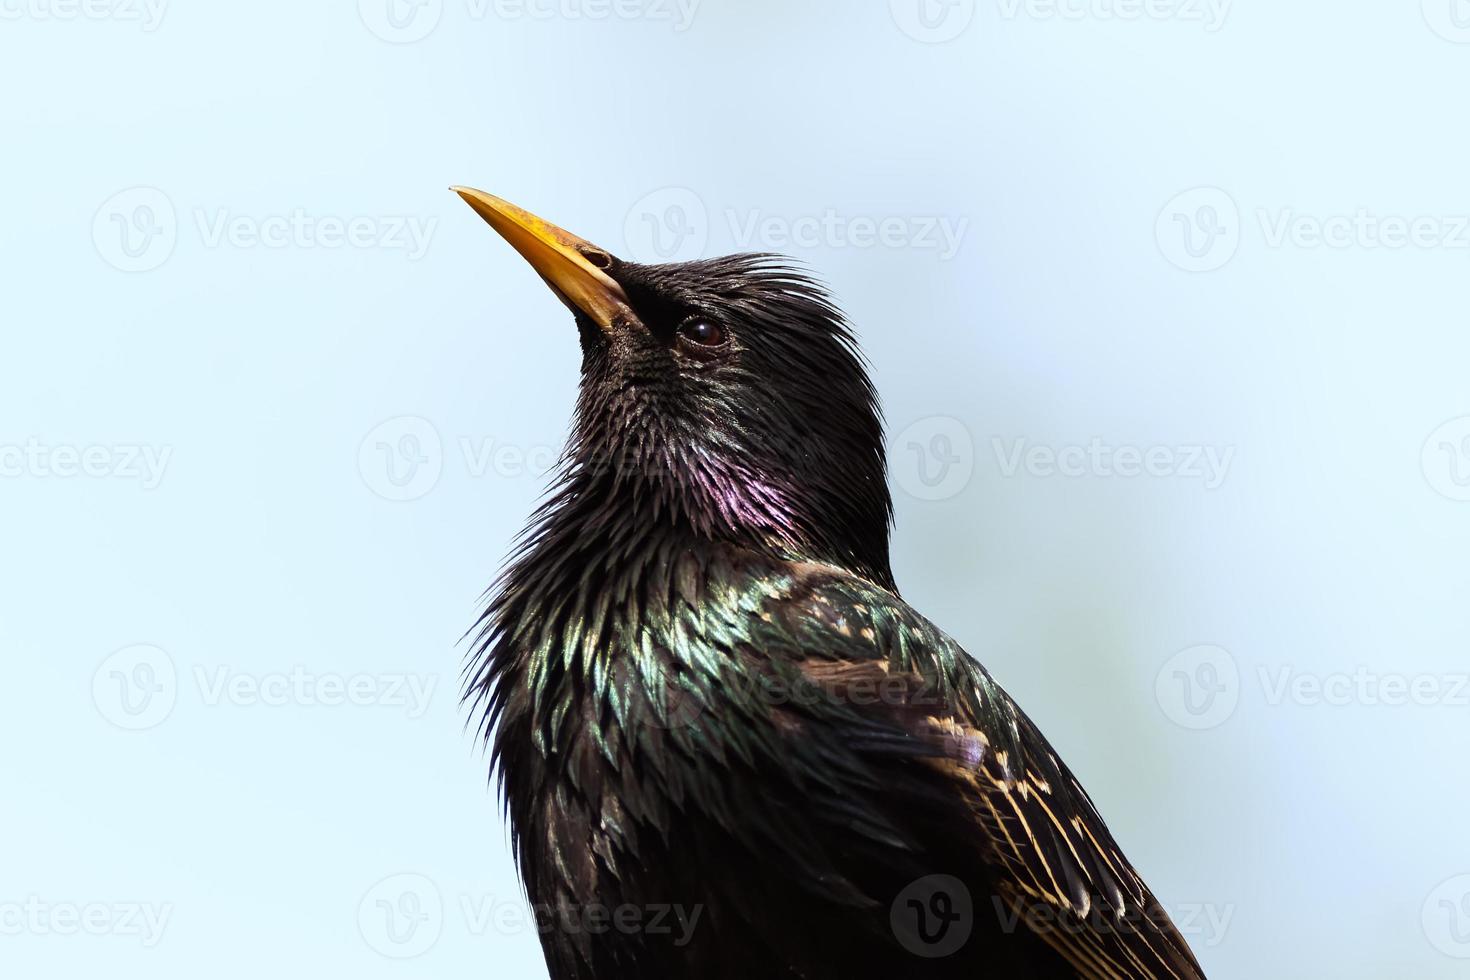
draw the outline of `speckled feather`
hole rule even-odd
[[[653,929],[548,929],[541,935],[553,980],[754,977],[1000,977],[1191,978],[1203,976],[1184,942],[1115,843],[1087,796],[1035,727],[975,661],[898,597],[887,562],[889,506],[875,398],[846,325],[817,285],[774,259],[752,256],[664,267],[614,266],[640,318],[607,339],[583,319],[583,389],[561,476],[492,594],[467,671],[466,697],[493,752],[530,901],[559,909],[680,907],[701,910],[684,943]],[[910,881],[935,873],[960,878],[975,898],[975,933],[962,950],[942,959],[919,959],[896,939],[889,907]],[[718,317],[733,335],[719,359],[683,350],[676,329],[691,316]]]

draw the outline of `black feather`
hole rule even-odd
[[[877,400],[849,327],[820,286],[776,256],[739,256],[673,266],[610,265],[636,316],[607,332],[581,317],[583,377],[573,432],[553,492],[536,514],[478,622],[465,697],[493,751],[529,899],[544,915],[543,942],[553,980],[657,978],[1201,977],[1188,948],[1120,851],[1086,795],[1032,724],[977,663],[899,598],[887,560],[891,513]],[[922,892],[937,874],[969,895],[965,941],[952,950],[916,947],[902,916],[955,907]],[[716,322],[721,344],[702,348],[684,328],[698,318]]]

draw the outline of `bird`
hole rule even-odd
[[[1203,978],[1189,945],[1121,850],[1083,787],[1034,724],[976,659],[901,598],[888,558],[893,517],[878,399],[853,329],[824,286],[795,261],[764,253],[663,264],[628,262],[505,200],[466,186],[454,191],[528,262],[571,312],[581,345],[581,374],[570,435],[551,482],[470,628],[462,697],[470,728],[488,747],[517,865],[552,980],[862,980],[866,978]]]

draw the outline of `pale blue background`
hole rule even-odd
[[[411,43],[388,43],[382,4],[173,1],[150,31],[118,0],[72,20],[40,0],[3,0],[1,26],[0,446],[147,447],[172,453],[156,488],[128,475],[66,477],[29,462],[0,479],[5,558],[0,564],[0,786],[0,972],[9,977],[544,977],[535,934],[514,924],[520,896],[485,765],[455,703],[461,633],[544,482],[538,471],[565,431],[576,379],[576,336],[561,306],[446,186],[466,182],[508,197],[616,251],[648,259],[650,219],[687,253],[732,251],[751,215],[785,227],[806,216],[967,222],[957,254],[825,239],[789,249],[828,281],[859,328],[896,435],[895,567],[906,596],[977,654],[1050,734],[1166,905],[1229,915],[1228,928],[1191,933],[1211,976],[1381,978],[1470,976],[1469,872],[1470,705],[1275,702],[1259,671],[1319,677],[1362,668],[1452,689],[1470,666],[1470,503],[1462,502],[1470,408],[1469,232],[1453,248],[1271,245],[1279,215],[1432,217],[1450,234],[1469,209],[1465,115],[1470,39],[1444,3],[1234,2],[1218,30],[1180,16],[1069,19],[995,0],[932,7],[928,34],[906,1],[702,0],[685,29],[667,19],[485,13],[463,0],[402,8]],[[991,440],[1064,448],[1099,439],[1110,446],[1201,446],[1235,453],[1218,489],[1190,477],[1005,475]],[[298,667],[314,676],[435,683],[421,718],[398,706],[211,699],[195,672],[264,681]],[[208,238],[220,215],[253,225],[298,210],[314,219],[409,219],[432,229],[425,251]],[[50,907],[146,903],[171,915],[155,946],[120,926],[94,937],[5,922],[4,910],[34,898]],[[110,654],[141,643],[164,651],[177,679],[151,728],[122,729]],[[1221,700],[1201,716],[1169,692],[1204,656]],[[422,436],[420,482],[393,487],[378,442],[397,454]],[[384,932],[381,907],[406,889],[421,900],[417,931]],[[148,270],[128,272],[115,217],[149,223],[164,235],[132,241]],[[959,475],[930,493],[910,443],[939,450]],[[1192,273],[1176,216],[1221,233]],[[459,442],[509,453],[475,472]]]

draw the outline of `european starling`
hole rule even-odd
[[[454,189],[528,261],[573,312],[582,346],[580,397],[559,475],[498,582],[477,625],[464,694],[480,734],[491,743],[518,861],[553,980],[860,980],[864,978],[1202,978],[1187,944],[1116,844],[1086,793],[1033,724],[978,663],[898,596],[887,552],[892,513],[876,397],[850,329],[821,286],[777,256],[751,254],[660,266],[628,263],[502,200],[473,189]]]

